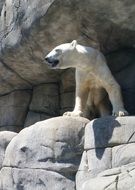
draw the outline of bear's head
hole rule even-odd
[[[70,43],[68,43],[62,44],[56,47],[45,57],[45,61],[49,64],[50,67],[51,65],[51,68],[63,69],[67,68],[72,67],[69,63],[70,62],[73,55],[74,50],[76,49],[77,42],[78,41],[74,40]],[[68,61],[68,65],[67,63]]]

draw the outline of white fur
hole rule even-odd
[[[98,109],[99,111],[101,116],[108,115],[110,111],[106,109],[104,104],[101,102],[103,102],[104,94],[105,94],[103,88],[107,91],[113,109],[112,114],[116,116],[123,116],[128,114],[128,113],[124,108],[123,102],[122,99],[121,90],[119,85],[114,78],[111,73],[106,63],[105,57],[104,57],[102,53],[95,49],[77,44],[77,43],[74,39],[74,41],[70,43],[62,44],[53,49],[46,57],[47,58],[53,62],[53,61],[58,60],[59,62],[54,68],[60,69],[64,69],[72,67],[76,68],[76,95],[75,106],[73,112],[66,112],[65,115],[81,116],[88,117],[88,107],[92,107],[94,104]]]

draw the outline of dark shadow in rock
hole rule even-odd
[[[135,48],[123,48],[116,51],[109,53],[106,57],[108,65],[112,73],[116,80],[119,84],[121,88],[123,100],[125,107],[126,110],[128,111],[129,115],[135,115],[135,79],[134,75],[135,67],[134,61],[135,63]]]
[[[109,140],[110,140],[113,134],[114,129],[115,127],[119,127],[121,126],[119,122],[114,118],[117,118],[112,116],[109,116],[105,117],[94,120],[93,124],[93,128],[95,143],[95,147],[96,155],[98,159],[101,159],[104,153],[105,149],[105,148],[110,146],[109,144]]]

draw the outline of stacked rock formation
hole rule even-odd
[[[77,190],[123,190],[133,190],[135,187],[135,128],[135,117],[125,117],[121,118],[107,117],[108,118],[96,119],[88,124],[85,129],[85,136],[84,151],[82,157],[81,163],[76,176],[76,180]]]
[[[24,129],[18,134],[7,132],[0,132],[0,143],[1,141],[0,151],[1,155],[0,160],[1,169],[0,174],[0,190],[18,190],[22,189],[29,190],[31,189],[36,190],[42,190],[46,189],[59,190],[67,189],[72,190],[132,190],[135,188],[135,117],[126,117],[120,118],[108,117],[94,120],[90,122],[86,118],[58,117],[57,118],[49,119],[45,121],[42,121]]]
[[[72,118],[67,118],[59,117],[36,123],[30,127],[23,129],[19,134],[14,137],[8,146],[5,153],[5,157],[1,171],[0,176],[0,190],[16,190],[23,189],[28,190],[33,189],[44,190],[42,189],[50,190],[48,189],[59,190],[67,189],[71,190],[75,189],[75,175],[79,166],[80,161],[83,148],[84,132],[85,126],[88,122],[88,120],[84,118],[78,118],[80,119]]]

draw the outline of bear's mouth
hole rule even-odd
[[[45,59],[49,66],[54,67],[56,67],[58,65],[59,61],[60,60],[54,60],[47,58],[45,58]]]
[[[57,60],[53,61],[51,65],[52,67],[56,67],[58,65],[59,61],[60,60]]]

